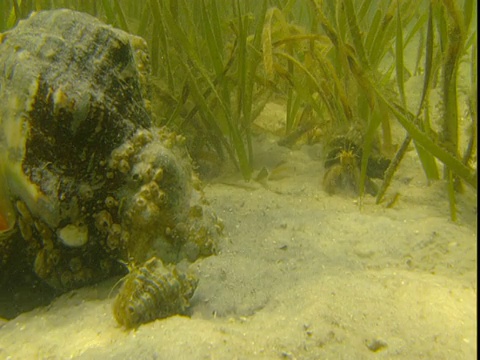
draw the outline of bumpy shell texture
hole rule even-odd
[[[120,262],[143,263],[153,256],[168,264],[186,259],[192,261],[215,252],[215,243],[222,230],[221,223],[207,205],[198,179],[192,170],[190,159],[183,145],[184,140],[182,136],[152,125],[149,101],[149,62],[146,44],[143,39],[106,25],[90,15],[68,10],[55,10],[34,13],[12,30],[0,35],[0,197],[0,214],[3,226],[0,230],[0,270],[3,274],[16,273],[29,270],[56,290],[63,291],[85,285],[126,270]]]
[[[0,109],[3,149],[9,171],[18,177],[7,184],[15,191],[24,190],[24,201],[33,213],[42,214],[43,220],[51,227],[57,227],[64,222],[78,218],[83,206],[89,207],[94,196],[86,190],[81,194],[82,186],[94,192],[104,181],[105,163],[113,149],[122,143],[140,127],[150,127],[150,120],[142,94],[141,77],[142,63],[137,64],[136,59],[142,52],[146,55],[144,41],[103,24],[88,15],[66,10],[36,13],[3,36],[0,50],[0,62],[2,69],[0,101],[4,106]]]
[[[124,282],[121,290],[115,301],[113,309],[115,317],[118,323],[128,329],[137,327],[142,324],[157,319],[165,318],[175,314],[184,314],[189,305],[189,301],[195,291],[198,281],[192,274],[184,273],[180,272],[174,265],[166,266],[158,258],[152,258],[142,266],[134,270],[124,278]]]

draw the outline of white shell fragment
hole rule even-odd
[[[58,230],[58,235],[61,240],[66,246],[73,247],[78,247],[82,246],[86,244],[88,240],[88,230],[87,226],[83,225],[76,225],[70,224]]]

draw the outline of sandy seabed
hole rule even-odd
[[[413,151],[409,152],[395,178],[387,197],[397,192],[401,195],[393,208],[374,204],[374,198],[366,196],[361,209],[357,199],[344,195],[329,196],[322,189],[323,170],[321,147],[305,146],[296,151],[277,147],[273,139],[264,136],[257,146],[257,168],[271,167],[283,160],[282,171],[263,185],[255,182],[245,183],[234,177],[220,179],[206,186],[205,191],[212,206],[225,223],[225,236],[219,245],[219,254],[193,264],[201,280],[192,301],[191,317],[176,316],[140,326],[137,330],[125,331],[116,324],[111,309],[116,289],[112,292],[116,279],[65,294],[46,307],[38,308],[0,325],[0,359],[374,359],[476,359],[477,309],[477,195],[471,188],[459,197],[459,219],[457,223],[449,221],[449,207],[442,181],[428,186]]]

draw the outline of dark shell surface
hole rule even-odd
[[[27,204],[47,211],[48,216],[45,220],[49,226],[56,226],[74,216],[74,212],[89,200],[72,197],[84,183],[99,184],[103,181],[104,164],[111,152],[139,127],[150,127],[150,117],[146,109],[140,81],[143,75],[139,70],[145,65],[136,63],[136,52],[143,52],[146,57],[146,47],[143,40],[103,24],[91,16],[67,10],[34,13],[28,20],[21,22],[16,28],[2,36],[0,62],[2,66],[1,89],[1,100],[5,105],[1,110],[3,141],[9,162],[20,166],[28,181],[38,187],[34,197],[40,191],[47,196],[33,206],[31,198],[26,200]],[[63,199],[59,202],[53,201],[54,197]]]

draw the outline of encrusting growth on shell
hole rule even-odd
[[[221,222],[208,207],[184,144],[186,138],[165,128],[154,127],[150,113],[148,49],[143,39],[107,25],[87,14],[62,9],[36,12],[9,31],[1,35],[0,50],[0,103],[9,105],[0,107],[0,209],[2,221],[0,231],[0,270],[5,277],[32,273],[59,292],[90,284],[116,274],[126,274],[122,262],[146,263],[127,276],[124,288],[119,295],[120,300],[133,295],[132,302],[158,295],[152,303],[163,301],[167,309],[184,312],[197,281],[175,270],[174,264],[186,259],[192,261],[215,253],[216,241],[221,234]],[[151,318],[148,306],[144,306],[148,314],[139,314],[140,319]],[[156,283],[168,286],[160,292],[152,285]],[[8,260],[14,258],[23,259],[19,263]],[[155,314],[163,316],[163,309]]]
[[[144,323],[163,318],[176,314],[184,314],[189,306],[189,300],[193,295],[199,281],[193,274],[180,272],[175,265],[164,265],[160,259],[156,258],[150,258],[143,266],[133,269],[123,280],[123,284],[113,306],[113,311],[115,318],[120,325],[128,329],[135,328]]]

